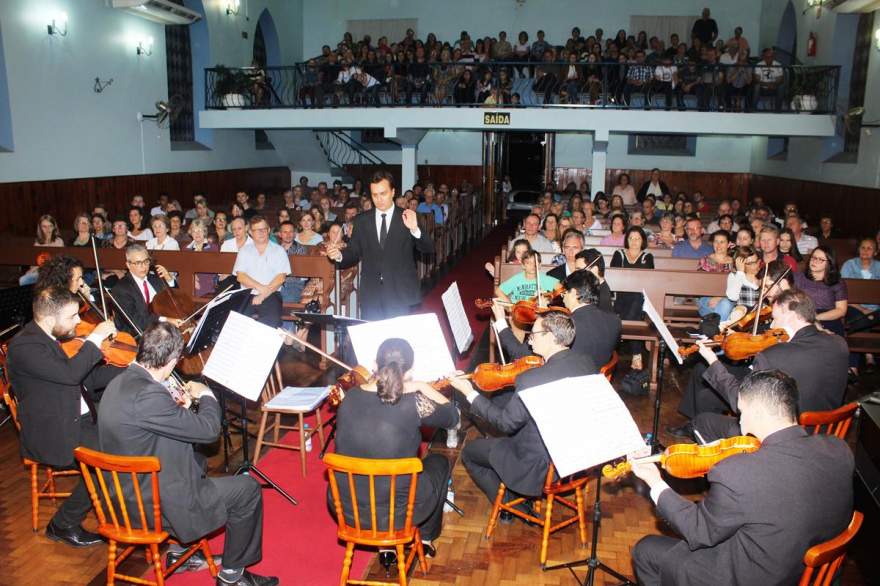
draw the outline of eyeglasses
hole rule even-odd
[[[810,260],[811,260],[812,263],[814,261],[824,263],[828,262],[828,259],[823,257],[818,257],[812,256]]]
[[[141,260],[130,260],[126,263],[135,266],[146,266],[150,264],[150,259],[143,259]]]
[[[526,336],[529,340],[533,339],[535,335],[548,332],[548,330],[539,330],[537,331],[533,331],[526,334]]]

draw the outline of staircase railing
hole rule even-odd
[[[386,165],[385,161],[380,158],[367,147],[344,132],[333,130],[327,131],[314,131],[315,137],[332,167],[343,169],[350,165]]]

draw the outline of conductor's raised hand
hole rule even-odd
[[[342,254],[336,243],[328,243],[325,250],[327,257],[335,262],[340,262],[342,259]]]
[[[417,215],[415,211],[408,209],[404,209],[402,215],[402,219],[405,226],[410,232],[414,231],[418,229]]]

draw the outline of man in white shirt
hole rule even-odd
[[[661,64],[654,68],[654,76],[653,89],[654,93],[663,93],[665,96],[665,110],[671,110],[673,102],[673,95],[674,93],[678,101],[678,106],[683,108],[683,104],[678,79],[678,68],[672,64],[672,58],[669,56],[664,56],[661,61]]]
[[[269,225],[262,216],[257,215],[250,218],[250,231],[252,242],[247,243],[239,250],[233,270],[233,274],[242,286],[252,289],[252,294],[244,311],[245,314],[253,316],[260,322],[273,327],[281,327],[282,298],[279,291],[290,271],[290,261],[285,250],[279,245],[269,241]]]
[[[220,252],[233,252],[237,253],[241,248],[252,241],[251,237],[247,233],[245,220],[241,217],[235,217],[230,224],[230,229],[234,237],[226,240],[221,244]]]
[[[804,225],[802,219],[797,215],[789,215],[786,221],[786,227],[790,229],[795,236],[797,249],[801,254],[805,256],[818,246],[818,241],[815,237],[803,232]]]
[[[774,50],[766,47],[762,53],[762,59],[754,68],[753,91],[751,108],[756,109],[759,101],[762,96],[769,95],[774,97],[774,111],[781,111],[784,92],[784,70],[780,63],[774,59]]]
[[[552,255],[560,253],[558,245],[556,245],[540,233],[540,217],[536,214],[532,213],[523,220],[523,233],[522,237],[528,240],[533,250]]]

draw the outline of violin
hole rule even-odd
[[[764,333],[755,335],[749,332],[733,332],[714,336],[711,342],[706,343],[707,347],[720,346],[726,356],[735,361],[744,360],[752,357],[764,350],[779,343],[783,343],[789,340],[788,332],[781,328],[776,328],[765,331]],[[683,358],[699,351],[697,343],[689,346],[679,348],[679,353]]]
[[[570,315],[570,310],[561,306],[540,307],[534,299],[527,300],[514,303],[498,301],[494,301],[491,299],[475,299],[475,306],[479,309],[490,309],[493,303],[496,302],[510,309],[511,318],[515,324],[521,327],[533,325],[537,317],[552,311],[559,311]]]
[[[367,383],[372,379],[372,375],[366,367],[359,365],[352,368],[337,378],[336,382],[330,388],[328,397],[328,401],[331,407],[336,409],[343,400],[346,392],[353,388]]]
[[[542,366],[545,361],[539,356],[530,355],[518,359],[511,363],[504,365],[493,363],[484,363],[477,366],[473,373],[464,375],[464,377],[472,381],[476,387],[483,391],[493,392],[513,385],[517,376],[529,370]],[[449,385],[449,378],[430,383],[432,387],[439,390]]]
[[[759,323],[764,323],[772,319],[772,305],[765,305],[761,308],[760,313],[753,309],[749,311],[743,306],[738,305],[731,311],[731,316],[735,316],[740,313],[745,312],[742,316],[737,319],[730,321],[721,327],[722,332],[729,329],[743,331],[753,326],[756,315],[759,313]]]
[[[109,365],[124,368],[134,361],[138,350],[137,343],[131,335],[125,332],[118,332],[114,337],[103,339],[100,348],[105,361]],[[61,347],[68,358],[74,357],[81,349],[87,337],[98,325],[85,322],[81,322],[76,326],[75,337],[61,341]]]
[[[737,436],[718,440],[704,445],[688,444],[680,444],[669,446],[663,453],[655,455],[622,462],[616,465],[608,464],[602,467],[602,477],[616,480],[631,471],[633,462],[642,463],[659,462],[662,468],[671,475],[677,478],[687,479],[698,478],[705,475],[719,462],[733,455],[745,453],[753,453],[760,448],[760,440],[751,436]]]

